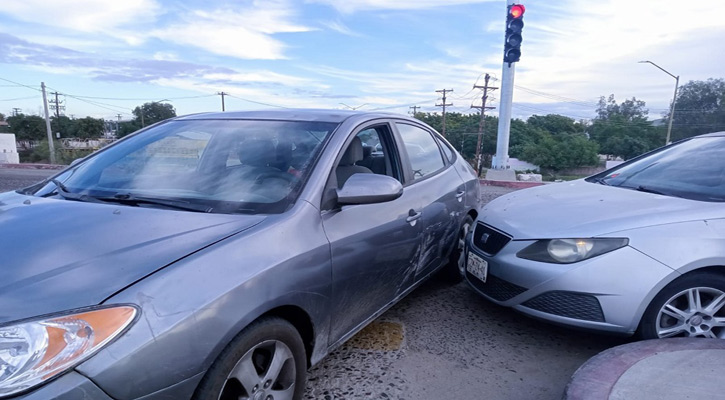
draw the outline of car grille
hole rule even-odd
[[[544,293],[523,303],[523,306],[536,310],[547,313],[575,319],[600,322],[604,322],[604,315],[599,301],[595,296],[584,294],[560,291],[553,291]]]
[[[485,283],[469,273],[467,273],[469,282],[477,289],[488,296],[498,301],[506,301],[526,291],[527,289],[490,274],[488,275]]]
[[[473,244],[479,249],[489,255],[494,255],[500,251],[511,239],[510,236],[489,226],[479,222],[476,227],[473,236]]]

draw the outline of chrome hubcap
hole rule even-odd
[[[685,290],[670,298],[659,311],[656,322],[657,334],[659,338],[678,337],[692,337],[725,338],[725,292],[714,288],[699,287]]]
[[[296,368],[293,354],[287,345],[280,341],[270,340],[258,344],[245,353],[237,363],[230,373],[218,398],[220,400],[292,400],[295,389]]]

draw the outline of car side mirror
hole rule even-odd
[[[397,180],[389,176],[369,173],[359,173],[351,176],[345,183],[342,188],[337,190],[337,202],[342,205],[365,204],[369,204],[386,202],[394,200],[401,196],[403,192],[402,184]]]

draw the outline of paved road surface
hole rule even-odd
[[[310,371],[306,394],[309,399],[467,399],[507,400],[528,399],[536,400],[560,399],[571,375],[587,359],[605,349],[627,342],[627,339],[591,334],[560,328],[527,318],[508,309],[491,304],[478,296],[463,283],[452,285],[431,281],[423,285]],[[29,185],[49,175],[49,171],[0,169],[0,192]],[[483,187],[484,201],[488,201],[512,190],[498,187]]]

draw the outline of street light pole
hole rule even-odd
[[[677,95],[679,84],[679,76],[676,76],[671,73],[658,65],[651,61],[645,60],[647,61],[639,61],[639,63],[649,63],[666,73],[675,79],[676,83],[669,117],[667,133],[666,140],[666,145],[670,144],[671,138],[671,132],[673,121],[674,114]]]

